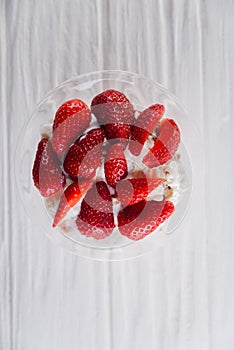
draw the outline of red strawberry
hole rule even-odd
[[[44,138],[39,142],[35,158],[32,172],[34,184],[39,190],[42,196],[47,197],[51,196],[60,190],[65,186],[66,181],[65,176],[62,171],[58,160],[56,155],[53,150],[51,142],[46,138]]]
[[[94,114],[100,124],[104,128],[106,135],[107,139],[115,139],[122,138],[123,140],[116,142],[122,142],[126,145],[126,141],[123,139],[128,139],[130,135],[130,127],[133,121],[134,115],[134,109],[132,105],[126,96],[122,93],[118,91],[114,90],[106,90],[95,97],[92,101],[91,106],[91,110]]]
[[[64,169],[69,176],[74,179],[77,179],[78,176],[83,177],[89,179],[95,177],[97,167],[100,165],[101,160],[102,148],[102,144],[104,140],[104,133],[101,128],[97,128],[91,130],[83,137],[77,140],[70,148],[65,158],[64,163]]]
[[[87,193],[84,198],[81,205],[81,209],[76,221],[77,227],[80,232],[84,235],[88,237],[92,237],[96,239],[103,239],[111,234],[115,226],[113,213],[112,198],[105,182],[101,181],[96,183],[95,183]]]
[[[60,106],[56,113],[53,125],[53,129],[52,142],[55,152],[59,154],[65,152],[74,141],[81,135],[84,130],[88,127],[91,120],[91,113],[87,105],[82,101],[78,99],[74,99],[66,102]]]
[[[131,127],[129,124],[119,123],[112,123],[110,124],[105,124],[104,129],[106,138],[109,140],[111,140],[115,143],[121,143],[126,147],[128,142],[129,136],[130,138]]]
[[[116,122],[131,123],[134,116],[134,109],[132,105],[126,96],[121,92],[114,90],[107,90],[94,97],[91,103],[91,110],[94,114],[101,125],[112,122],[114,123]]]
[[[172,158],[176,151],[179,145],[180,141],[180,131],[177,125],[173,119],[164,119],[160,124],[159,131],[159,135],[155,142],[153,147],[149,151],[143,159],[144,164],[151,168],[161,165],[165,164],[167,162]]]
[[[128,171],[126,159],[124,153],[122,144],[114,144],[109,148],[105,161],[104,168],[106,180],[107,182],[111,187],[115,187],[118,181],[126,177]]]
[[[91,186],[93,182],[89,180],[85,180],[85,181],[77,183],[73,183],[68,186],[65,190],[60,199],[60,202],[56,213],[54,218],[53,227],[57,226],[57,225],[65,216],[70,209],[78,203],[81,198],[88,190]]]
[[[145,171],[140,170],[136,170],[132,172],[131,171],[131,176],[135,178],[146,178],[146,176],[144,172]]]
[[[137,119],[135,124],[132,128],[131,133],[131,137],[129,145],[129,149],[132,154],[136,156],[138,156],[141,152],[143,146],[149,135],[155,127],[156,125],[163,115],[165,111],[165,107],[159,104],[155,104],[141,112]]]
[[[153,201],[145,202],[147,201],[142,201],[130,206],[128,206],[121,210],[118,215],[118,224],[119,230],[122,235],[126,236],[130,239],[135,240],[139,240],[143,238],[151,233],[163,222],[170,217],[174,210],[174,206],[172,202],[168,201]]]
[[[121,204],[125,206],[129,206],[139,202],[146,199],[149,194],[166,180],[162,178],[132,178],[130,179],[126,179],[121,181],[117,183],[116,188],[116,195]]]

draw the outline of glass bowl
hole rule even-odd
[[[21,131],[15,154],[15,171],[18,190],[27,213],[39,231],[44,231],[53,242],[57,243],[75,254],[99,260],[118,260],[136,257],[149,251],[161,241],[169,239],[170,234],[176,232],[187,212],[192,192],[192,170],[191,161],[195,136],[190,120],[185,112],[178,102],[176,97],[159,84],[141,75],[133,73],[120,71],[103,71],[80,75],[64,82],[50,92],[36,107],[31,117]],[[97,240],[83,236],[69,224],[64,226],[63,222],[55,228],[52,228],[52,220],[58,200],[57,196],[47,199],[43,198],[33,184],[32,177],[32,169],[37,145],[41,137],[41,132],[48,124],[52,124],[55,113],[59,106],[68,100],[75,98],[82,99],[88,106],[95,95],[107,89],[114,89],[123,92],[129,99],[137,111],[141,111],[154,103],[164,104],[166,111],[164,116],[173,118],[179,126],[181,133],[181,142],[178,150],[168,166],[172,176],[175,195],[174,199],[176,209],[172,216],[152,233],[140,241],[133,241],[121,235],[116,228],[109,237],[102,240]],[[70,212],[69,217],[74,219],[77,214],[77,210],[75,206]],[[136,167],[140,167],[140,158],[136,158]]]

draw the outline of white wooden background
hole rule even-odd
[[[0,181],[1,185],[0,280],[0,350],[6,350],[172,350],[234,350],[234,258],[233,201],[234,151],[234,0],[108,0],[59,0],[0,0],[1,70],[1,125],[0,130],[1,156]],[[199,192],[195,194],[196,204],[192,206],[192,216],[181,234],[173,238],[167,246],[138,259],[121,262],[95,262],[74,256],[55,246],[37,230],[26,216],[17,196],[13,171],[13,161],[16,139],[20,129],[35,105],[51,89],[63,81],[75,75],[101,69],[119,69],[142,73],[161,83],[175,93],[200,128],[201,138],[197,140],[198,145],[202,145],[201,163],[205,160],[206,174],[201,171]]]

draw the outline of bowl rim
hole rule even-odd
[[[71,238],[61,233],[58,229],[57,231],[59,235],[52,235],[42,227],[38,227],[39,230],[44,232],[47,237],[56,244],[64,247],[65,240],[70,241],[66,248],[73,254],[76,255],[93,260],[106,261],[117,261],[131,259],[144,255],[153,250],[153,245],[147,244],[141,244],[149,240],[150,236],[146,237],[142,240],[138,241],[133,241],[132,244],[127,244],[126,246],[116,247],[107,247],[104,249],[102,247],[88,246],[84,245],[80,242],[74,242]],[[133,77],[144,79],[155,86],[156,88],[161,90],[169,96],[175,103],[178,109],[182,111],[184,114],[188,115],[187,110],[182,105],[177,97],[169,90],[161,84],[142,74],[128,71],[126,70],[99,70],[97,71],[89,72],[78,75],[75,75],[68,79],[62,82],[54,88],[47,92],[39,102],[34,107],[30,116],[23,125],[18,134],[14,156],[14,173],[18,190],[17,195],[21,198],[19,184],[16,174],[18,166],[17,154],[19,147],[18,147],[22,136],[28,125],[33,119],[35,114],[40,106],[43,105],[44,101],[56,91],[69,83],[96,75],[109,74],[123,74],[130,75]],[[190,210],[194,188],[194,172],[191,155],[185,144],[183,144],[189,159],[191,169],[192,179],[190,193],[188,202],[182,216],[176,225],[167,235],[161,236],[161,240],[157,237],[158,242],[157,246],[161,246],[165,240],[170,238],[171,234],[176,231],[178,227],[182,227],[184,220],[188,215]],[[25,201],[20,198],[20,201],[32,223],[33,223],[33,219],[30,216]],[[130,247],[134,246],[135,253],[125,252],[126,248]],[[191,129],[195,130],[195,133],[198,133],[198,129],[193,121],[191,125]],[[137,243],[140,247],[139,252],[136,252],[136,247]],[[77,245],[75,249],[70,243]],[[100,80],[106,80],[106,79],[100,77]],[[143,245],[147,246],[147,250],[145,246],[142,250]],[[105,256],[103,256],[104,251],[105,251]]]

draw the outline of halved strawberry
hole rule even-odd
[[[51,196],[60,190],[65,186],[66,182],[65,176],[62,171],[58,158],[53,150],[52,145],[48,138],[44,138],[39,142],[36,154],[32,171],[32,173],[34,184],[39,190],[42,196],[47,197]]]
[[[139,202],[146,199],[150,193],[165,181],[165,179],[161,178],[133,178],[129,179],[126,179],[118,182],[116,186],[116,194],[117,198],[121,203],[121,204],[125,206],[129,206]]]
[[[97,128],[91,130],[83,137],[77,140],[70,148],[65,158],[63,166],[64,166],[64,169],[69,176],[74,179],[77,179],[78,176],[90,179],[94,177],[96,173],[97,168],[100,164],[101,160],[102,148],[102,144],[104,140],[104,133],[101,128]]]
[[[127,237],[132,240],[138,240],[142,239],[146,236],[153,232],[160,224],[170,217],[174,210],[174,206],[172,202],[168,201],[142,201],[130,206],[128,206],[121,210],[118,215],[118,227],[121,234]]]
[[[88,180],[83,180],[85,181],[78,181],[80,182],[70,184],[65,190],[60,199],[59,205],[56,213],[54,218],[53,227],[57,226],[57,225],[65,216],[70,209],[78,203],[81,198],[88,190],[91,186],[92,185],[92,181]]]
[[[60,106],[56,113],[53,125],[52,143],[54,148],[55,152],[59,154],[65,152],[74,141],[81,135],[84,130],[88,127],[91,120],[91,114],[90,110],[86,104],[82,101],[78,99],[74,99],[66,102]]]
[[[85,196],[82,202],[80,212],[77,218],[76,222],[78,230],[84,235],[88,237],[92,237],[96,239],[103,239],[111,234],[115,226],[114,221],[112,199],[108,187],[104,181],[101,181],[94,184]]]
[[[177,150],[180,142],[180,132],[179,128],[176,123],[173,119],[164,119],[160,124],[159,131],[159,135],[156,140],[153,147],[148,152],[143,159],[143,163],[150,168],[165,164],[167,162],[171,159]]]
[[[149,135],[155,127],[156,125],[162,117],[165,111],[165,107],[159,104],[155,104],[141,112],[136,121],[134,126],[132,126],[130,142],[129,143],[129,150],[133,155],[138,156],[141,152],[143,146]]]
[[[128,169],[126,160],[122,144],[113,144],[109,149],[106,156],[104,167],[105,175],[107,183],[112,187],[115,187],[118,181],[122,179],[127,176]]]
[[[107,139],[117,139],[122,138],[123,140],[119,141],[118,139],[116,142],[123,142],[125,145],[126,141],[123,139],[128,139],[130,135],[130,127],[132,124],[134,116],[134,109],[132,105],[129,100],[123,93],[116,90],[107,90],[94,97],[91,103],[91,110],[94,114],[98,121],[105,131]]]

